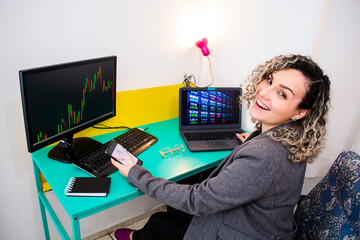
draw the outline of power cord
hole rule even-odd
[[[112,239],[111,233],[108,233],[108,236],[113,240],[115,239],[113,237]]]
[[[91,127],[94,127],[92,128],[99,129],[130,129],[130,127],[124,126],[119,126],[113,127],[102,124],[97,124]]]
[[[94,127],[92,128],[99,129],[132,129],[129,127],[125,126],[121,126],[113,127],[102,124],[97,124],[91,127]],[[145,130],[149,129],[149,127],[147,127],[143,129],[141,128],[137,128],[143,131],[147,131]],[[96,125],[101,125],[99,126]]]
[[[212,66],[211,61],[209,56],[206,56],[208,60],[209,65],[209,69],[211,78],[211,83],[205,86],[198,86],[196,83],[195,75],[191,74],[190,75],[184,74],[184,79],[183,83],[186,83],[186,87],[190,87],[190,83],[191,83],[197,87],[204,88],[210,87],[214,82],[214,78]],[[193,82],[191,81],[193,78]]]
[[[196,80],[194,75],[193,74],[187,75],[185,72],[184,76],[184,80],[183,83],[186,83],[186,87],[190,87],[190,83],[193,83],[196,87]],[[193,79],[193,82],[190,80]]]

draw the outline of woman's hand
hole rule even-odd
[[[246,133],[240,133],[242,134],[238,133],[236,134],[237,138],[242,142],[243,142],[249,137],[250,133],[244,132]]]
[[[120,174],[121,174],[127,178],[128,176],[129,170],[130,172],[131,167],[135,165],[135,163],[130,155],[126,155],[126,160],[128,164],[126,165],[123,164],[117,161],[112,158],[111,159],[112,164],[118,169],[119,169]]]

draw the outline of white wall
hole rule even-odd
[[[353,150],[360,154],[360,109],[359,105],[360,101],[360,57],[360,1],[355,0],[337,1],[331,1],[327,0],[324,5],[322,13],[321,25],[314,45],[313,56],[325,70],[329,76],[331,81],[331,108],[329,116],[328,127],[327,143],[322,153],[314,163],[308,168],[307,175],[312,176],[325,175],[331,164],[341,151]]]
[[[93,0],[63,1],[27,0],[0,0],[0,92],[0,161],[2,172],[0,176],[0,190],[2,194],[0,202],[0,239],[44,239],[35,186],[31,159],[26,149],[18,76],[18,70],[70,61],[110,55],[118,55],[118,91],[167,85],[180,83],[184,73],[194,73],[202,85],[207,83],[208,77],[206,61],[192,44],[198,37],[186,44],[184,38],[192,34],[191,27],[196,26],[195,22],[189,26],[187,20],[207,12],[211,13],[212,28],[208,33],[212,63],[215,75],[215,86],[238,86],[255,66],[276,55],[291,53],[297,53],[312,56],[330,77],[332,84],[332,107],[329,119],[329,140],[323,153],[316,162],[308,167],[307,177],[318,177],[324,174],[340,151],[350,149],[360,152],[359,121],[359,90],[360,62],[358,58],[360,51],[360,14],[360,2],[356,0],[321,0],[317,1],[309,0],[300,1],[290,0],[257,1],[243,0],[197,0],[170,1],[166,0],[136,0],[132,1],[120,0],[97,1]],[[112,217],[102,215],[91,224],[112,222],[121,212],[122,208],[115,208]],[[245,118],[244,127],[251,131],[252,125],[249,118]],[[61,238],[51,230],[52,240]],[[203,23],[204,27],[198,26],[199,31],[207,25]]]

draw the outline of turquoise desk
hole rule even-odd
[[[45,236],[46,239],[50,239],[45,209],[47,211],[63,239],[70,239],[47,198],[43,192],[41,186],[39,171],[41,171],[60,202],[69,216],[72,224],[73,239],[81,239],[79,220],[96,213],[143,195],[143,193],[136,190],[134,186],[130,185],[125,178],[117,172],[110,175],[111,179],[112,177],[110,191],[107,197],[68,197],[64,194],[64,190],[70,178],[73,177],[92,176],[72,164],[67,164],[49,159],[46,155],[52,147],[47,147],[32,153],[33,162],[37,191]],[[231,152],[229,151],[197,152],[190,152],[188,149],[181,155],[174,153],[173,157],[169,158],[162,158],[158,151],[165,147],[172,147],[180,143],[185,145],[178,131],[178,118],[142,126],[142,128],[149,127],[148,132],[158,138],[158,142],[145,151],[141,153],[138,157],[144,162],[143,167],[149,170],[154,176],[163,178],[174,181],[178,181],[218,165],[221,160]],[[121,131],[94,137],[95,140],[104,143],[119,135]]]

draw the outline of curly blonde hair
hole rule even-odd
[[[308,88],[304,97],[298,107],[300,109],[308,109],[309,111],[306,117],[296,121],[289,126],[270,131],[269,136],[274,140],[282,143],[288,149],[290,153],[288,157],[290,161],[297,162],[303,161],[312,162],[315,157],[319,154],[323,147],[323,140],[326,133],[325,125],[327,113],[329,109],[330,82],[328,77],[324,75],[321,69],[310,57],[292,54],[290,55],[280,55],[256,67],[246,81],[246,85],[241,99],[247,101],[247,108],[254,100],[258,84],[262,81],[269,78],[272,73],[287,69],[295,69],[301,72],[308,81]],[[253,120],[257,129],[261,129],[261,122]]]

